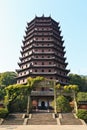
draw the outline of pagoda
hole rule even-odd
[[[61,32],[59,22],[57,22],[53,19],[50,17],[44,17],[46,16],[38,17],[36,16],[33,20],[28,23],[26,29],[24,39],[22,44],[20,53],[21,53],[20,61],[18,64],[20,68],[20,69],[17,70],[18,75],[17,79],[17,83],[20,84],[26,84],[28,76],[29,77],[31,77],[42,76],[48,79],[55,80],[57,80],[60,84],[64,85],[69,83],[68,82],[69,79],[67,75],[70,72],[66,68],[68,64],[67,62],[66,64],[65,50],[65,46],[63,45],[64,43],[63,36],[61,36]]]

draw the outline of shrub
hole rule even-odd
[[[24,95],[20,96],[21,95],[17,96],[17,98],[13,101],[9,103],[8,108],[9,112],[21,112],[25,111],[25,110],[27,107],[27,96],[22,96]]]
[[[82,109],[78,109],[78,110],[77,114],[76,114],[78,118],[83,119],[86,123],[87,121],[87,110]]]
[[[63,96],[58,96],[57,101],[56,99],[57,107],[57,113],[58,111],[63,112],[70,112],[71,110],[71,106],[70,108],[69,101]]]
[[[4,118],[8,113],[8,110],[5,108],[0,108],[0,118]]]

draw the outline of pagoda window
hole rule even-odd
[[[44,62],[42,62],[42,65],[44,65]]]
[[[43,46],[44,46],[43,42],[42,45]]]
[[[51,49],[47,50],[50,51],[50,50]]]
[[[20,80],[18,80],[18,83],[20,83]]]
[[[49,40],[50,40],[49,36],[48,39]]]
[[[43,68],[42,71],[43,72],[44,72]]]
[[[44,91],[44,87],[43,88],[42,86],[41,91]]]
[[[42,52],[44,52],[44,49],[42,49]]]
[[[44,58],[44,56],[41,57]]]
[[[26,72],[23,73],[26,74]]]
[[[23,78],[23,83],[25,81]]]
[[[66,73],[63,74],[66,75]]]
[[[37,62],[34,63],[37,65]]]
[[[35,57],[38,58],[38,56]]]
[[[37,69],[34,71],[37,72]]]
[[[52,64],[52,62],[49,62],[49,64]]]
[[[51,70],[48,71],[51,72]]]
[[[38,40],[38,38],[35,39]]]
[[[44,38],[41,39],[44,40]]]
[[[50,58],[50,56],[47,57]]]

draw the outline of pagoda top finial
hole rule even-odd
[[[48,16],[51,17],[51,14]]]
[[[44,14],[41,16],[44,17]]]
[[[36,13],[35,15],[35,19],[37,17]]]

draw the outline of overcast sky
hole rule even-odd
[[[32,20],[35,16],[35,15],[40,16],[44,15],[47,16],[51,15],[52,18],[57,21],[60,22],[63,38],[65,41],[64,46],[65,44],[65,48],[67,60],[68,64],[69,62],[68,69],[70,69],[72,73],[82,74],[83,75],[87,75],[87,0],[0,0],[0,72],[9,71],[15,71],[15,69],[19,68],[17,64],[19,61],[20,52],[23,38],[23,35],[25,35],[26,25],[26,23]]]

